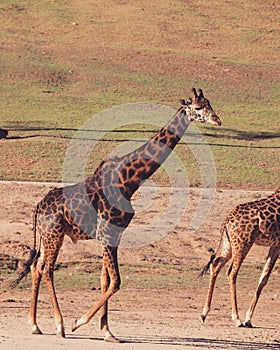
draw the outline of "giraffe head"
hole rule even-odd
[[[188,119],[193,120],[199,121],[203,123],[209,123],[216,126],[220,126],[222,124],[221,121],[212,108],[209,100],[205,98],[203,93],[201,89],[196,90],[194,87],[192,90],[192,97],[187,100],[180,100],[182,107],[186,112]]]

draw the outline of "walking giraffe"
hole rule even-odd
[[[205,304],[201,317],[202,321],[204,322],[210,310],[214,287],[217,276],[222,268],[231,257],[232,259],[227,274],[230,286],[232,306],[232,319],[235,323],[237,327],[243,326],[248,327],[253,327],[251,321],[256,306],[261,293],[268,280],[272,270],[278,258],[280,250],[280,186],[273,194],[265,198],[259,200],[238,205],[229,215],[222,226],[221,233],[222,235],[219,248],[222,245],[222,251],[220,256],[216,257],[216,254],[212,254],[209,262],[202,271],[201,275],[205,274],[207,270],[211,267],[210,282]],[[243,324],[240,319],[238,313],[236,289],[236,285],[237,275],[243,261],[254,243],[258,245],[270,247],[266,262],[264,267],[254,296],[246,315],[245,323]]]
[[[209,102],[204,96],[201,89],[197,90],[192,88],[192,97],[186,101],[181,99],[181,106],[171,120],[158,132],[154,136],[138,149],[122,157],[109,159],[102,162],[91,177],[76,185],[53,189],[38,203],[34,217],[34,248],[24,270],[13,284],[14,287],[31,269],[32,279],[32,293],[29,319],[32,326],[32,333],[41,334],[36,319],[37,302],[40,283],[42,276],[47,285],[54,309],[57,333],[65,337],[63,319],[56,296],[53,280],[54,266],[65,235],[69,236],[75,244],[79,240],[91,239],[95,238],[102,242],[103,258],[101,277],[101,289],[102,295],[95,305],[78,320],[75,320],[72,331],[89,322],[98,310],[101,309],[100,328],[105,331],[105,340],[114,342],[118,341],[109,330],[107,313],[108,309],[108,299],[119,290],[121,281],[118,267],[117,252],[122,233],[132,220],[134,213],[131,203],[131,197],[145,179],[149,178],[161,165],[177,144],[190,123],[194,120],[219,126],[221,122],[213,110]],[[39,246],[36,251],[36,230],[40,237]]]

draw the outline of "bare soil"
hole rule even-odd
[[[74,285],[70,291],[57,288],[58,297],[66,325],[66,338],[62,339],[56,336],[52,309],[46,289],[40,291],[38,315],[39,324],[44,334],[39,336],[31,335],[30,327],[27,322],[30,296],[30,288],[9,289],[8,284],[12,278],[8,272],[11,267],[5,266],[5,262],[16,263],[17,259],[25,259],[32,242],[32,209],[48,190],[51,185],[9,182],[1,182],[0,187],[1,198],[0,215],[1,239],[0,252],[1,256],[0,321],[0,349],[38,349],[42,350],[57,349],[78,349],[83,350],[91,348],[108,349],[280,349],[280,340],[279,309],[280,305],[279,284],[279,269],[277,265],[271,276],[270,281],[264,290],[253,319],[254,329],[236,328],[230,318],[230,300],[229,289],[226,283],[218,283],[215,292],[212,309],[205,323],[201,324],[199,318],[203,305],[207,287],[206,281],[200,289],[191,284],[186,287],[174,284],[171,288],[159,288],[155,285],[147,288],[141,286],[132,288],[123,283],[123,287],[112,299],[109,304],[111,330],[121,340],[121,344],[110,344],[103,341],[98,326],[98,318],[94,317],[88,326],[81,327],[75,333],[71,333],[71,320],[80,317],[98,298],[100,293],[98,289],[89,292],[80,285]],[[220,226],[227,214],[236,204],[256,199],[269,193],[268,191],[216,190],[213,205],[204,223],[195,230],[190,228],[190,222],[199,206],[201,194],[199,189],[190,189],[187,209],[180,221],[167,233],[159,239],[139,247],[120,247],[119,252],[120,265],[139,264],[145,270],[149,264],[191,266],[199,270],[208,262],[209,254],[207,250],[218,246]],[[59,257],[59,262],[88,261],[100,257],[100,244],[95,241],[80,242],[74,246],[70,240],[66,239]],[[147,225],[164,210],[168,192],[166,188],[160,188],[155,199],[133,219],[129,232],[136,234],[143,226]],[[254,270],[254,284],[241,283],[243,276],[239,276],[238,291],[240,314],[243,319],[254,292],[261,270]],[[246,260],[247,265],[262,266],[266,255],[266,248],[254,247]],[[184,202],[173,203],[178,212]],[[122,275],[123,281],[127,277]]]

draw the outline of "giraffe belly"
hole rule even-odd
[[[91,222],[87,220],[83,220],[83,218],[76,218],[76,220],[72,217],[69,223],[68,221],[65,227],[65,234],[70,237],[73,243],[77,243],[78,240],[83,240],[96,239],[96,235],[97,223],[96,218],[92,218],[92,222]]]
[[[260,212],[259,226],[258,233],[256,237],[256,244],[260,245],[271,246],[280,246],[280,217],[277,213],[273,207],[274,210],[269,211],[270,216],[264,216],[264,214]]]
[[[71,238],[72,242],[76,244],[78,240],[87,240],[96,238],[96,221],[93,217],[92,223],[87,220],[83,220],[82,221],[83,217],[72,218],[65,216],[60,212],[54,213],[54,212],[46,214],[39,209],[37,213],[37,228],[41,235],[52,237],[59,236],[64,237],[62,236],[66,235]]]
[[[96,239],[96,232],[89,234],[83,231],[78,228],[77,230],[71,230],[70,232],[66,232],[66,235],[71,238],[72,241],[75,245],[78,241],[79,240],[85,240]]]
[[[261,234],[257,235],[255,242],[255,244],[262,246],[270,247],[273,246],[279,246],[280,248],[280,234],[276,233],[270,233],[266,234],[260,233]]]

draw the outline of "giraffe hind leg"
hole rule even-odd
[[[222,246],[222,250],[221,255],[217,257],[213,256],[211,258],[209,264],[208,264],[211,268],[210,280],[208,290],[204,307],[202,312],[201,317],[202,322],[204,322],[207,316],[210,311],[213,295],[215,284],[217,278],[219,273],[223,267],[228,261],[231,258],[232,254],[231,246],[229,241],[226,236],[223,239]]]
[[[54,286],[53,275],[53,267],[50,268],[46,267],[48,268],[44,271],[43,276],[44,280],[47,285],[47,286],[52,303],[54,309],[55,317],[55,321],[57,332],[57,334],[64,338],[65,336],[65,331],[63,321],[63,319],[58,302]]]
[[[215,258],[213,262],[212,261],[210,280],[208,290],[204,307],[202,312],[201,317],[202,322],[205,322],[207,316],[210,311],[211,307],[214,289],[215,283],[219,273],[223,267],[227,262],[229,260],[230,256],[221,256],[216,258]]]
[[[253,244],[252,242],[246,242],[244,241],[242,245],[237,247],[235,246],[233,247],[233,251],[232,255],[233,255],[232,263],[229,268],[228,271],[228,280],[230,287],[231,296],[232,312],[232,319],[235,323],[236,327],[244,327],[244,325],[240,319],[239,316],[238,312],[237,297],[236,284],[238,273],[243,262]]]
[[[54,285],[54,268],[55,264],[58,254],[63,242],[64,237],[64,233],[54,232],[49,232],[53,235],[46,235],[42,243],[42,247],[40,252],[40,256],[38,260],[37,266],[42,277],[47,286],[49,294],[53,307],[54,311],[55,321],[57,331],[57,335],[59,335],[64,338],[65,336],[65,329],[64,327],[62,313],[61,313],[57,298]],[[48,246],[48,241],[52,241],[52,245]],[[57,237],[54,241],[53,237]]]
[[[31,325],[32,329],[32,334],[42,334],[42,333],[37,323],[37,307],[38,299],[40,284],[42,276],[38,270],[36,265],[36,261],[31,267],[32,285],[32,292],[30,309],[29,316],[29,324]]]

